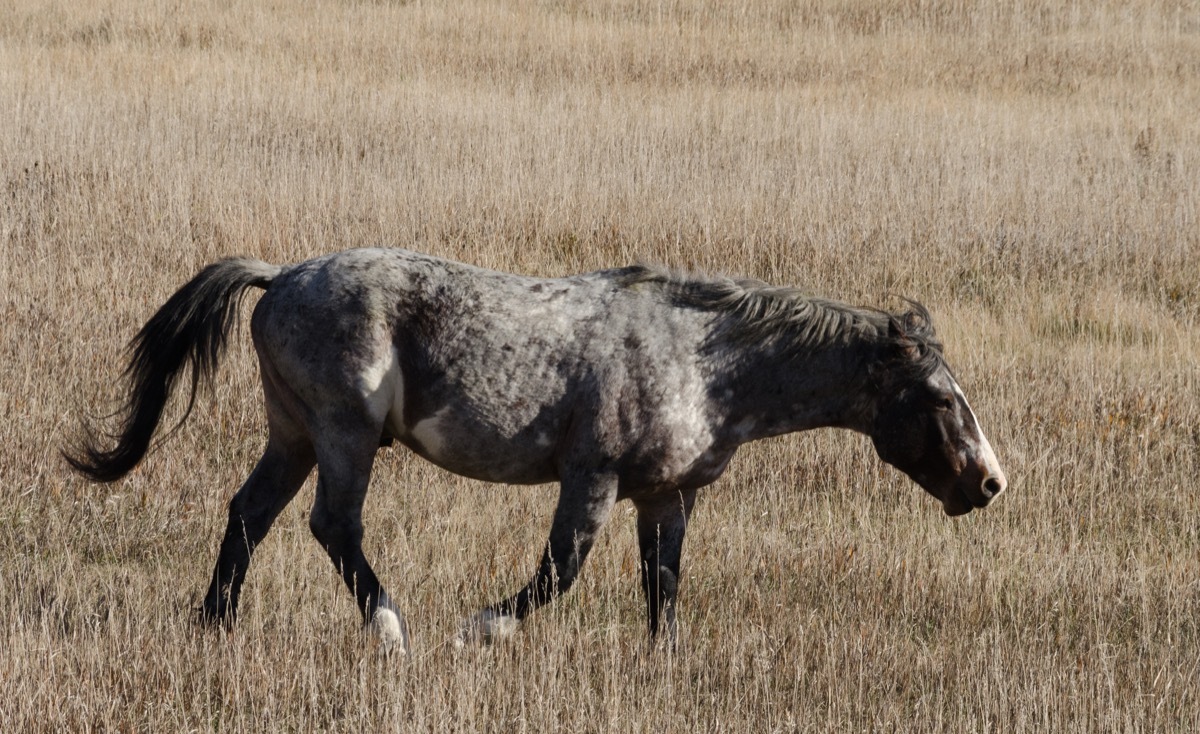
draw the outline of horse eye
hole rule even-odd
[[[938,410],[947,411],[952,410],[955,406],[955,401],[952,397],[944,396],[936,400],[935,406]]]

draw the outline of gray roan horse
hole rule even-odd
[[[755,439],[819,427],[844,427],[870,436],[882,460],[902,470],[956,516],[986,505],[1005,489],[1007,479],[947,365],[926,309],[915,303],[902,314],[855,308],[754,281],[690,277],[638,265],[554,280],[503,274],[398,249],[362,249],[281,267],[246,258],[212,263],[170,298],[133,339],[126,375],[130,384],[119,433],[104,440],[91,429],[66,456],[75,469],[96,481],[113,482],[143,459],[177,379],[190,366],[191,409],[198,383],[213,375],[245,290],[266,290],[253,313],[251,330],[261,369],[269,434],[263,456],[229,506],[229,519],[202,611],[206,619],[231,624],[252,552],[316,465],[319,474],[310,525],[386,649],[408,650],[405,621],[363,555],[362,508],[376,451],[395,440],[446,470],[485,481],[528,484],[558,481],[562,486],[545,550],[533,578],[516,594],[486,608],[464,623],[459,641],[491,641],[571,586],[616,501],[634,502],[650,634],[675,638],[675,607],[682,541],[698,489],[718,479],[739,446]]]

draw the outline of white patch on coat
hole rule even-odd
[[[365,366],[360,375],[360,384],[371,411],[372,416],[378,420],[382,420],[389,415],[403,415],[403,377],[400,371],[398,355],[395,348],[391,347],[377,360]]]
[[[444,423],[450,411],[449,405],[442,408],[432,416],[416,423],[411,429],[409,435],[422,447],[429,458],[435,460],[447,457],[447,441]]]
[[[656,424],[667,429],[671,435],[669,449],[662,458],[668,464],[661,467],[663,479],[670,479],[688,471],[696,461],[711,449],[713,442],[712,428],[703,407],[706,402],[706,384],[696,371],[687,367],[679,367],[654,387],[663,398],[653,419]],[[738,425],[735,430],[751,430],[751,426]]]

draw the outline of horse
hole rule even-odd
[[[308,525],[356,599],[364,623],[385,650],[409,651],[408,624],[364,556],[362,511],[374,458],[381,447],[397,442],[438,466],[469,478],[509,484],[560,483],[549,535],[535,573],[524,587],[463,621],[456,643],[484,644],[512,633],[529,614],[570,589],[616,502],[629,499],[635,509],[649,639],[677,637],[676,606],[682,546],[697,492],[720,477],[740,445],[757,439],[821,427],[843,428],[869,435],[880,459],[904,472],[955,517],[986,506],[1006,489],[1007,479],[945,359],[928,310],[913,300],[902,313],[857,307],[752,280],[692,275],[641,265],[548,279],[502,273],[400,249],[356,249],[283,266],[240,257],[210,264],[172,296],[131,340],[118,431],[103,435],[89,421],[63,455],[74,469],[95,482],[115,482],[145,457],[168,400],[189,367],[190,392],[180,425],[194,407],[198,384],[213,378],[246,291],[265,290],[253,311],[250,327],[264,391],[267,437],[262,457],[228,505],[228,522],[200,614],[209,623],[232,625],[251,556],[315,466],[319,475]]]

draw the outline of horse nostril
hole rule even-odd
[[[986,478],[983,484],[983,490],[986,497],[990,499],[1001,493],[1005,488],[1005,482],[995,476]]]

